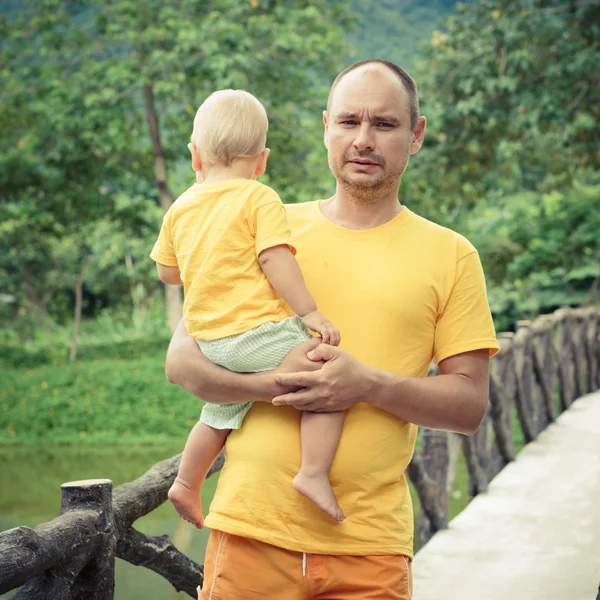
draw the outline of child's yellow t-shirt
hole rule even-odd
[[[270,321],[280,321],[290,316],[286,304],[271,285],[260,267],[257,256],[265,249],[279,245],[286,245],[295,253],[285,209],[277,193],[272,189],[254,180],[237,179],[209,184],[195,184],[180,196],[165,214],[160,234],[150,255],[153,260],[166,266],[178,266],[184,286],[184,317],[189,335],[198,339],[209,341],[242,333]]]

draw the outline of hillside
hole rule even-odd
[[[352,0],[351,4],[353,9],[359,16],[357,31],[348,36],[354,49],[350,60],[360,60],[368,58],[384,58],[409,69],[417,53],[419,44],[430,39],[433,31],[442,28],[441,20],[456,4],[456,0],[382,0],[371,2]]]

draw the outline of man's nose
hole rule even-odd
[[[357,149],[362,151],[365,150],[373,150],[375,146],[373,132],[370,123],[362,123],[358,131],[354,141],[353,146]]]

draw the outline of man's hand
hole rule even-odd
[[[310,372],[283,373],[276,375],[275,380],[278,385],[298,387],[298,391],[277,396],[273,400],[273,405],[290,405],[300,410],[316,412],[332,412],[346,410],[358,402],[367,400],[371,389],[370,377],[371,369],[341,349],[325,344],[321,344],[308,353],[308,358],[314,362],[326,361],[319,370]]]
[[[309,359],[307,356],[308,353],[316,348],[321,344],[321,340],[315,337],[307,342],[297,346],[287,354],[280,364],[275,370],[276,374],[289,373],[296,373],[308,371],[315,371],[320,369],[323,365],[325,361],[317,359]],[[282,391],[286,386],[281,385]],[[295,386],[297,390],[299,386]],[[285,393],[283,390],[281,394]]]

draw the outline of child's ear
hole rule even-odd
[[[265,174],[268,157],[270,153],[270,149],[266,148],[260,153],[259,158],[255,172],[255,177],[259,177]]]
[[[192,166],[193,170],[197,173],[202,172],[202,162],[198,148],[191,141],[188,145],[188,149],[190,150]]]

